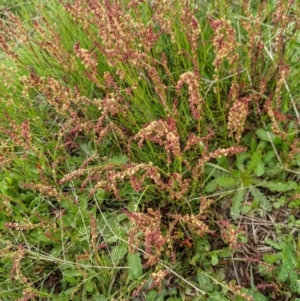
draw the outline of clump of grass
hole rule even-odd
[[[297,99],[299,76],[298,48],[299,40],[299,5],[294,1],[281,1],[255,6],[247,1],[234,2],[211,1],[198,5],[183,1],[38,1],[33,1],[2,9],[0,23],[1,74],[0,127],[2,173],[0,177],[1,204],[0,217],[1,258],[3,265],[0,285],[5,301],[12,297],[19,300],[41,299],[76,300],[120,300],[144,296],[148,300],[155,300],[157,294],[173,300],[185,300],[191,296],[200,300],[283,300],[287,294],[294,298],[299,291],[297,270],[299,266],[298,251],[292,245],[299,239],[281,225],[287,224],[295,230],[299,226],[296,222],[300,189],[296,180],[299,173],[299,116]],[[261,234],[263,227],[251,232],[247,220],[276,221],[277,227],[271,228],[272,237]],[[261,248],[262,241],[269,252],[251,250],[251,244]],[[287,217],[291,210],[294,220]]]

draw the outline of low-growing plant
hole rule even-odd
[[[1,296],[3,300],[167,300],[296,300],[299,293],[298,218],[300,188],[298,184],[300,162],[298,97],[299,69],[299,4],[295,1],[273,1],[261,4],[244,1],[164,1],[124,0],[102,1],[31,0],[25,3],[3,4],[0,17],[1,80],[0,85],[0,120],[1,162],[0,189]]]

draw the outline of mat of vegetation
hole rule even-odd
[[[170,301],[191,300],[224,301],[300,300],[300,144],[299,139],[300,59],[300,1],[199,0],[195,1],[147,0],[3,0],[0,13],[0,295],[0,300],[95,300]]]

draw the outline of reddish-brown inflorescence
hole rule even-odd
[[[90,190],[90,195],[93,195],[99,188],[103,188],[109,191],[113,192],[116,197],[121,200],[121,198],[118,187],[118,184],[123,182],[128,177],[132,186],[136,191],[140,190],[143,184],[146,179],[151,179],[159,188],[165,190],[166,186],[163,182],[159,171],[157,167],[153,166],[152,163],[147,164],[143,163],[139,164],[129,163],[120,168],[123,170],[118,170],[118,167],[114,167],[113,165],[109,165],[104,168],[100,168],[96,169],[92,172],[88,178],[92,179],[94,175],[98,180],[91,191]]]
[[[162,104],[164,109],[169,116],[171,113],[171,111],[169,107],[167,102],[166,87],[161,80],[159,74],[156,69],[157,68],[151,67],[149,67],[148,70],[148,74],[153,84],[155,90]]]
[[[219,20],[215,20],[212,18],[210,18],[210,24],[214,32],[213,43],[214,48],[215,52],[215,58],[213,64],[215,68],[215,80],[219,80],[218,75],[221,67],[221,63],[226,59],[231,67],[229,71],[234,72],[233,68],[239,57],[239,56],[236,50],[237,44],[235,36],[236,36],[234,28],[231,26],[230,21],[226,20],[223,18]]]
[[[177,223],[181,222],[186,223],[191,233],[197,236],[202,237],[206,234],[212,234],[215,232],[211,230],[210,230],[208,226],[202,221],[201,220],[201,214],[197,215],[192,214],[190,215],[185,215],[183,216],[179,214],[168,214],[173,220],[170,227],[170,231],[172,231]]]
[[[173,173],[170,178],[166,186],[166,190],[171,200],[181,200],[186,197],[187,194],[190,187],[191,179],[189,179],[191,178],[183,179],[181,174],[177,173]]]
[[[180,78],[178,82],[177,81],[176,90],[178,94],[180,90],[183,85],[186,84],[188,85],[189,99],[188,99],[190,107],[193,117],[197,120],[201,119],[202,107],[204,103],[204,100],[199,90],[199,79],[197,75],[193,72],[188,71],[188,72],[181,74]]]
[[[175,35],[174,31],[173,22],[176,18],[176,9],[174,9],[175,1],[165,0],[162,0],[158,1],[152,1],[150,7],[151,5],[151,10],[153,11],[153,15],[152,17],[154,24],[157,24],[160,28],[163,33],[170,35],[171,39],[171,42],[175,43]],[[168,16],[167,18],[165,17]]]
[[[228,244],[231,250],[235,250],[241,246],[241,243],[238,242],[238,235],[243,231],[239,228],[236,228],[232,225],[231,225],[229,221],[225,220],[221,220],[220,223],[221,232],[224,242]]]
[[[61,193],[54,187],[46,185],[40,184],[36,184],[30,183],[32,184],[23,184],[24,187],[28,189],[35,190],[49,197],[54,198],[58,201],[61,201],[62,197]]]
[[[147,213],[143,213],[131,212],[127,211],[125,212],[128,216],[130,221],[135,224],[130,230],[129,237],[129,251],[134,254],[137,250],[137,246],[141,245],[141,239],[139,234],[142,232],[146,255],[145,253],[143,257],[147,260],[144,265],[144,267],[151,266],[155,264],[159,261],[165,246],[168,241],[168,238],[163,236],[161,232],[161,215],[160,211],[155,211],[154,212],[152,208],[148,208]]]
[[[208,154],[207,154],[198,160],[198,163],[194,169],[194,173],[197,174],[198,170],[202,168],[203,167],[205,163],[214,158],[219,158],[223,156],[227,157],[226,156],[235,154],[240,153],[246,151],[246,149],[245,147],[237,146],[231,146],[233,147],[225,148],[221,148],[214,151]],[[196,177],[196,175],[193,176]]]
[[[25,250],[23,245],[21,243],[18,247],[18,250],[14,252],[12,263],[12,265],[10,275],[11,280],[15,280],[19,281],[24,284],[28,283],[28,279],[24,276],[22,272],[21,261],[24,258],[25,254]]]
[[[25,150],[33,150],[32,139],[30,131],[30,124],[29,120],[24,120],[21,125],[17,124],[14,120],[11,119],[10,115],[6,114],[5,113],[6,120],[9,124],[9,128],[5,128],[1,126],[0,127],[1,133],[6,135],[9,136],[12,141],[13,141],[14,145],[20,146]],[[4,153],[5,151],[5,146],[4,148]],[[3,147],[5,144],[4,142]]]
[[[227,137],[234,137],[237,142],[240,142],[245,126],[246,119],[248,115],[248,106],[249,102],[253,99],[249,96],[245,97],[244,97],[236,99],[228,114],[228,121],[227,128],[229,132]]]
[[[28,301],[37,300],[34,298],[38,296],[38,294],[35,290],[35,289],[30,287],[25,289],[24,289],[22,293],[23,297],[20,298],[15,301]]]
[[[0,18],[0,29],[1,33],[0,38],[0,47],[8,57],[12,58],[16,62],[18,62],[18,55],[15,50],[20,46],[23,45],[29,46],[30,38],[29,32],[27,30],[21,20],[8,10],[3,10],[4,15],[6,16],[7,20]]]
[[[185,148],[184,148],[183,152],[186,152],[192,148],[199,147],[202,149],[207,151],[207,146],[209,140],[214,136],[214,132],[210,131],[211,132],[207,135],[203,137],[200,137],[196,135],[193,133],[190,134],[187,140]]]
[[[117,67],[118,63],[129,63],[134,66],[138,66],[147,53],[153,46],[160,34],[155,32],[152,25],[146,25],[142,22],[139,22],[130,17],[130,15],[124,14],[121,3],[106,1],[102,2],[89,0],[84,2],[75,0],[74,4],[64,4],[65,7],[71,14],[75,18],[81,23],[84,29],[93,41],[95,41],[95,45],[106,58],[109,65]],[[97,39],[91,36],[88,29],[95,24],[97,28]]]
[[[38,21],[34,21],[33,24],[35,31],[39,36],[37,43],[40,47],[45,53],[45,55],[53,57],[58,62],[65,72],[72,72],[75,67],[75,59],[73,55],[65,49],[61,36],[57,31],[55,27],[51,24],[44,18],[40,18]]]
[[[158,144],[164,147],[166,151],[167,155],[167,164],[170,165],[171,163],[171,154],[181,158],[180,138],[176,126],[176,121],[170,117],[165,120],[163,119],[156,120],[158,121],[153,121],[146,125],[134,136],[134,140],[138,140],[139,147],[143,147],[142,146],[145,140],[148,140]]]
[[[279,110],[275,109],[273,109],[272,100],[272,96],[271,94],[265,102],[264,107],[270,118],[272,122],[272,131],[280,137],[285,140],[287,137],[287,133],[286,133],[281,129],[280,128],[279,123],[280,121],[284,121],[286,120],[286,116],[280,113]]]
[[[9,222],[5,224],[5,227],[11,229],[11,230],[22,231],[32,230],[37,228],[45,230],[50,229],[48,228],[56,229],[56,223],[54,222],[49,223],[48,220],[46,223],[45,221],[38,223],[32,223],[27,221],[25,222]]]
[[[239,296],[243,298],[243,300],[248,301],[255,301],[255,299],[254,298],[250,296],[246,293],[242,291],[243,287],[237,285],[230,282],[227,287],[232,293]]]
[[[69,113],[71,116],[74,111],[71,107],[72,101],[75,97],[68,87],[65,86],[57,80],[53,78],[42,78],[35,74],[31,72],[30,76],[24,76],[23,79],[24,90],[23,93],[24,97],[28,97],[29,93],[29,90],[33,88],[37,90],[46,97],[49,103],[55,108],[57,112],[63,116]]]
[[[148,290],[152,290],[156,288],[158,288],[158,292],[161,293],[163,282],[166,278],[171,272],[168,270],[160,270],[157,272],[151,273],[150,277],[151,281],[151,285],[146,289]],[[133,298],[137,297],[143,289],[148,279],[143,281],[142,282],[138,287],[139,288],[135,289],[132,295]]]
[[[91,231],[90,238],[90,244],[93,249],[94,252],[96,252],[98,248],[97,243],[98,236],[97,229],[97,221],[95,216],[91,214],[90,215],[90,227]]]
[[[194,14],[191,10],[189,5],[187,1],[182,9],[182,12],[181,23],[182,29],[186,35],[186,37],[190,45],[191,51],[191,60],[193,65],[194,71],[198,78],[200,76],[198,60],[198,42],[199,36],[201,32],[200,26],[198,21]]]
[[[80,47],[80,43],[76,43],[73,48],[75,53],[76,57],[80,59],[86,70],[85,74],[88,79],[96,84],[96,86],[103,89],[104,87],[100,79],[99,80],[98,70],[97,65],[98,67],[98,59],[97,55],[90,50],[85,49]]]

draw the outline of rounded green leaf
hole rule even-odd
[[[231,187],[237,185],[239,182],[239,180],[235,178],[231,177],[221,176],[216,179],[217,184],[222,187],[225,188]]]
[[[213,252],[211,252],[211,262],[213,266],[217,265],[219,261],[218,258],[217,254]]]
[[[128,275],[130,280],[137,280],[142,274],[142,269],[143,269],[139,253],[135,253],[133,254],[128,254],[127,259],[128,271]]]
[[[282,266],[278,275],[278,280],[281,282],[285,282],[288,278],[289,274],[289,270],[286,270],[288,269],[284,266]]]
[[[275,263],[278,259],[278,256],[274,254],[264,254],[263,257],[263,259],[266,263],[271,264]]]
[[[265,166],[263,162],[261,160],[254,169],[254,174],[255,172],[256,176],[260,177],[261,176],[265,173]]]

